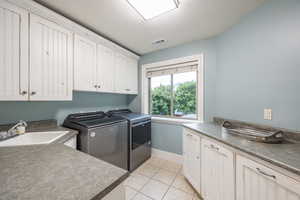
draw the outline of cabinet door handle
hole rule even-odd
[[[27,91],[23,91],[22,90],[21,95],[23,95],[23,96],[27,94]]]
[[[31,91],[31,96],[37,95],[36,94],[36,92],[34,90],[32,93]]]
[[[226,154],[220,151],[219,147],[214,146],[213,144],[207,145],[205,143],[205,147],[212,150],[225,157],[228,157]]]
[[[127,91],[132,91],[129,89],[124,89]]]
[[[99,90],[101,87],[101,85],[98,85]]]
[[[217,151],[219,151],[219,148],[215,146],[212,144],[210,145],[211,149],[213,149]]]
[[[98,85],[94,85],[95,88],[98,88]]]
[[[263,175],[271,178],[276,179],[276,176],[275,175],[271,175],[265,172],[259,168],[256,168],[256,169],[259,173]]]

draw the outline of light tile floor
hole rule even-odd
[[[126,190],[126,200],[200,200],[200,199],[192,188],[185,179],[182,174],[182,166],[174,162],[172,162],[155,157],[153,157],[146,162],[132,173],[124,182]]]

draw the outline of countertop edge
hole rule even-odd
[[[112,191],[119,185],[128,177],[129,177],[130,173],[129,170],[128,172],[124,174],[124,175],[119,178],[113,183],[105,189],[98,194],[90,200],[97,200],[101,199],[111,192]]]
[[[262,155],[249,151],[246,150],[242,148],[227,142],[226,141],[212,135],[211,134],[200,131],[194,128],[189,126],[191,124],[183,124],[182,126],[186,128],[190,129],[198,133],[215,140],[231,147],[238,150],[248,154],[252,156],[256,157],[271,164],[284,169],[290,172],[300,176],[300,170],[285,164],[279,161],[274,160]]]

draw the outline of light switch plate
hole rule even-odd
[[[267,120],[272,120],[272,109],[264,109],[264,119]]]

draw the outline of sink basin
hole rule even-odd
[[[32,132],[26,133],[23,135],[17,136],[13,138],[3,141],[0,142],[0,147],[11,146],[17,146],[30,145],[45,144],[49,144],[54,141],[58,139],[68,133],[68,131],[53,131],[49,132]]]

